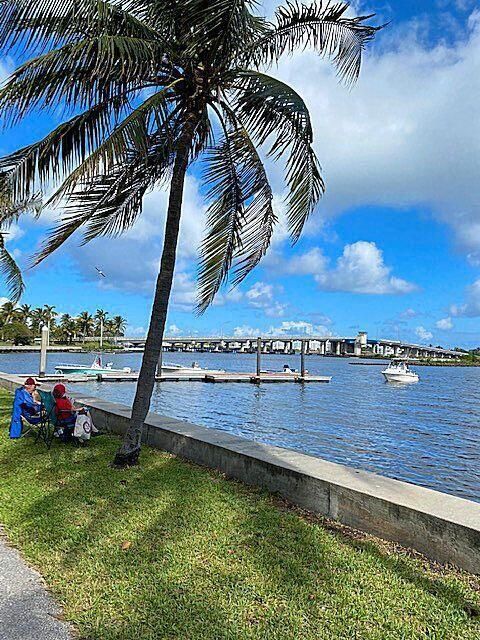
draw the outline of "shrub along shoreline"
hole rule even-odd
[[[108,467],[118,443],[114,437],[100,436],[83,449],[55,444],[50,451],[28,437],[14,444],[7,439],[11,396],[0,390],[0,521],[11,542],[18,546],[27,561],[40,570],[55,598],[64,606],[65,617],[75,625],[84,640],[223,639],[276,639],[325,640],[431,638],[474,640],[480,635],[478,578],[433,567],[388,544],[324,526],[319,519],[282,507],[274,497],[162,452],[145,448],[140,467],[124,471]]]

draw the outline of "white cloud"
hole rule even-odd
[[[264,337],[275,336],[322,336],[327,337],[333,335],[330,329],[324,325],[315,325],[309,322],[302,320],[296,321],[283,321],[280,325],[272,326],[267,330],[262,330],[258,328],[253,328],[248,325],[236,326],[233,332],[234,337],[256,337],[260,335]],[[326,322],[330,324],[330,318],[325,318]]]
[[[327,270],[328,259],[323,254],[319,247],[315,247],[305,253],[295,256],[286,264],[285,269],[286,273],[297,275],[306,275],[310,274],[315,275]]]
[[[363,294],[375,294],[379,295],[390,294],[403,294],[412,292],[416,289],[415,285],[403,279],[391,275],[391,268],[385,265],[382,251],[372,242],[359,241],[344,247],[343,254],[337,260],[335,268],[316,274],[315,279],[320,289],[327,291],[344,291]]]
[[[411,308],[408,308],[399,315],[403,318],[415,318],[418,314],[415,310]]]
[[[173,306],[186,311],[191,311],[196,303],[196,297],[197,293],[196,288],[196,284],[191,275],[185,272],[175,272],[172,290],[172,302]]]
[[[446,318],[438,320],[436,323],[436,327],[441,330],[448,331],[446,330],[451,330],[453,327],[453,323],[451,317],[446,317]]]
[[[400,208],[422,205],[432,210],[437,219],[452,227],[459,247],[473,259],[480,256],[480,211],[477,184],[480,167],[480,138],[478,124],[478,96],[480,92],[480,11],[475,11],[470,17],[467,34],[461,33],[451,47],[442,39],[434,46],[421,40],[421,31],[407,24],[400,31],[391,26],[383,35],[381,45],[367,50],[359,82],[351,92],[338,85],[331,64],[307,51],[281,61],[277,75],[291,84],[305,99],[312,115],[316,148],[323,166],[328,191],[320,208],[322,216],[337,215],[350,208],[365,205],[390,206]],[[280,169],[273,169],[276,173],[280,185]]]
[[[283,316],[288,305],[280,303],[275,297],[277,291],[281,291],[281,287],[276,286],[258,281],[246,292],[245,297],[251,307],[263,310],[266,316],[273,317],[279,317]]]
[[[427,341],[433,338],[433,334],[422,326],[418,326],[415,330],[415,335],[423,342]]]
[[[306,321],[283,321],[280,325],[275,327],[273,326],[268,330],[267,335],[280,336],[284,335],[295,336],[299,336],[303,335],[308,336],[314,335],[319,336],[331,336],[332,334],[331,330],[324,325],[314,325]]]
[[[345,245],[342,255],[338,258],[334,267],[329,268],[329,261],[317,246],[304,253],[295,256],[288,261],[277,265],[276,272],[294,275],[313,275],[320,289],[327,291],[344,291],[363,294],[403,294],[412,292],[417,288],[414,284],[391,274],[392,269],[384,263],[383,253],[374,242],[359,241],[352,244]]]
[[[247,325],[242,325],[234,328],[233,333],[233,337],[258,337],[261,333],[260,329],[256,328],[252,328],[251,326]]]
[[[182,335],[183,331],[183,330],[176,325],[172,324],[167,328],[166,335],[171,336],[177,336]]]
[[[461,304],[452,305],[449,312],[455,317],[480,317],[480,279],[478,279],[466,289],[465,303]]]

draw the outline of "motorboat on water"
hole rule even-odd
[[[178,373],[185,374],[197,373],[202,374],[221,373],[225,373],[225,370],[221,369],[216,370],[212,369],[202,368],[198,362],[192,362],[191,366],[182,365],[174,363],[162,362],[162,374],[174,374]]]
[[[78,374],[94,376],[103,373],[111,373],[120,374],[131,373],[132,371],[130,367],[125,367],[120,369],[116,368],[113,368],[113,363],[111,362],[103,364],[101,355],[97,355],[91,365],[87,366],[83,364],[59,364],[55,366],[55,372],[59,374]]]
[[[410,369],[408,363],[404,361],[400,361],[392,360],[387,368],[381,371],[387,382],[408,383],[415,383],[419,381],[419,375]]]
[[[269,369],[261,370],[260,373],[268,373],[272,374],[274,373],[278,374],[279,373],[289,375],[297,375],[297,376],[301,373],[298,369],[294,368],[292,368],[287,364],[286,363],[281,371],[280,371]],[[305,370],[306,375],[308,372],[309,374],[308,370]]]

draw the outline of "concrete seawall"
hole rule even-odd
[[[263,487],[286,498],[296,505],[336,520],[344,524],[418,550],[432,559],[442,563],[451,563],[470,572],[480,574],[480,504],[407,483],[362,471],[282,448],[257,443],[221,431],[150,413],[145,423],[144,442],[152,446],[175,454],[202,465],[217,469],[229,476],[249,484]],[[130,415],[129,407],[73,393],[78,401],[90,407],[95,424],[101,429],[120,436],[127,428]],[[20,379],[6,374],[0,374],[0,386],[11,391],[19,385]]]

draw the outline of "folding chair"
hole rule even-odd
[[[42,439],[48,449],[50,448],[58,425],[57,417],[55,411],[55,401],[51,392],[40,390],[41,403],[42,407],[42,420],[37,430],[36,442]]]

